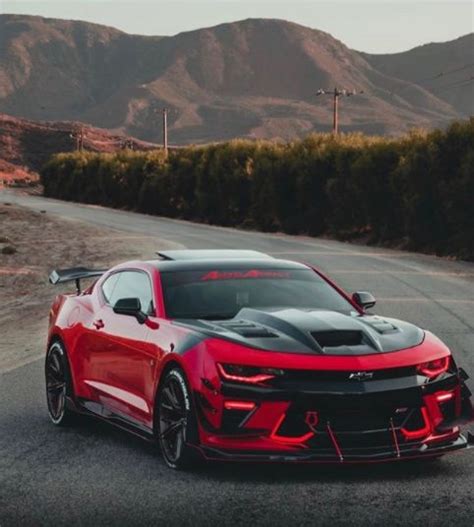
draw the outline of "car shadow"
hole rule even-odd
[[[257,463],[220,463],[216,462],[207,464],[200,470],[208,477],[221,481],[231,481],[236,483],[251,480],[257,483],[263,483],[275,485],[284,484],[290,482],[328,482],[349,481],[358,482],[383,480],[399,481],[412,477],[423,478],[431,478],[437,475],[445,475],[450,471],[450,467],[446,465],[440,460],[432,462],[412,461],[399,462],[343,465],[331,464],[267,464]]]
[[[407,460],[381,463],[337,464],[290,463],[224,462],[199,462],[193,468],[181,473],[184,478],[196,476],[221,482],[245,482],[262,483],[270,485],[279,485],[291,482],[325,482],[350,481],[355,482],[376,481],[405,481],[409,478],[428,479],[435,477],[447,477],[451,474],[459,475],[461,463],[452,463],[460,453],[444,459],[424,460]],[[84,436],[104,437],[104,440],[112,441],[118,445],[135,449],[160,465],[160,472],[167,469],[156,444],[143,439],[95,418],[83,417],[77,431]]]

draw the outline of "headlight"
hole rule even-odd
[[[264,368],[238,365],[224,364],[217,363],[217,367],[221,377],[225,380],[233,382],[253,384],[260,384],[270,380],[280,375],[285,374],[283,370],[272,368]]]
[[[452,357],[448,356],[438,359],[424,363],[417,366],[417,370],[419,374],[423,375],[429,378],[434,378],[447,371],[449,368]]]

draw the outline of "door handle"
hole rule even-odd
[[[99,319],[99,320],[93,322],[94,327],[98,330],[103,329],[105,325],[103,321],[104,320]]]

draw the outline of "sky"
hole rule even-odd
[[[57,18],[84,20],[115,27],[130,33],[149,35],[171,35],[181,32],[248,18],[278,18],[288,20],[328,32],[354,49],[374,53],[387,53],[403,51],[425,43],[447,41],[474,31],[474,0],[369,0],[288,0],[284,2],[273,0],[76,0],[0,0],[0,13],[16,13],[38,15]]]

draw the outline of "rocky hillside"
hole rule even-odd
[[[387,75],[420,85],[440,99],[448,103],[460,113],[466,117],[474,115],[474,32],[450,42],[427,44],[402,53],[378,55],[363,54],[364,58],[375,68]]]
[[[172,37],[150,37],[131,35],[110,28],[89,23],[16,15],[0,15],[0,111],[19,117],[44,120],[77,120],[150,141],[161,141],[161,108],[166,105],[170,110],[170,136],[172,141],[179,144],[243,137],[288,139],[330,129],[332,117],[331,97],[315,95],[319,88],[341,87],[365,92],[355,97],[341,99],[341,124],[343,131],[357,130],[369,133],[398,134],[412,127],[441,126],[463,114],[463,107],[435,95],[426,86],[418,85],[408,76],[392,71],[383,60],[354,51],[326,33],[283,21],[253,19],[180,34]]]
[[[156,148],[155,145],[127,137],[114,135],[107,131],[78,123],[70,122],[35,122],[0,114],[0,184],[20,181],[25,182],[34,181],[38,178],[36,173],[44,163],[53,153],[73,151],[78,147],[81,140],[81,133],[83,147],[88,150],[100,152],[114,152],[124,148],[131,148],[139,150],[145,150]]]

